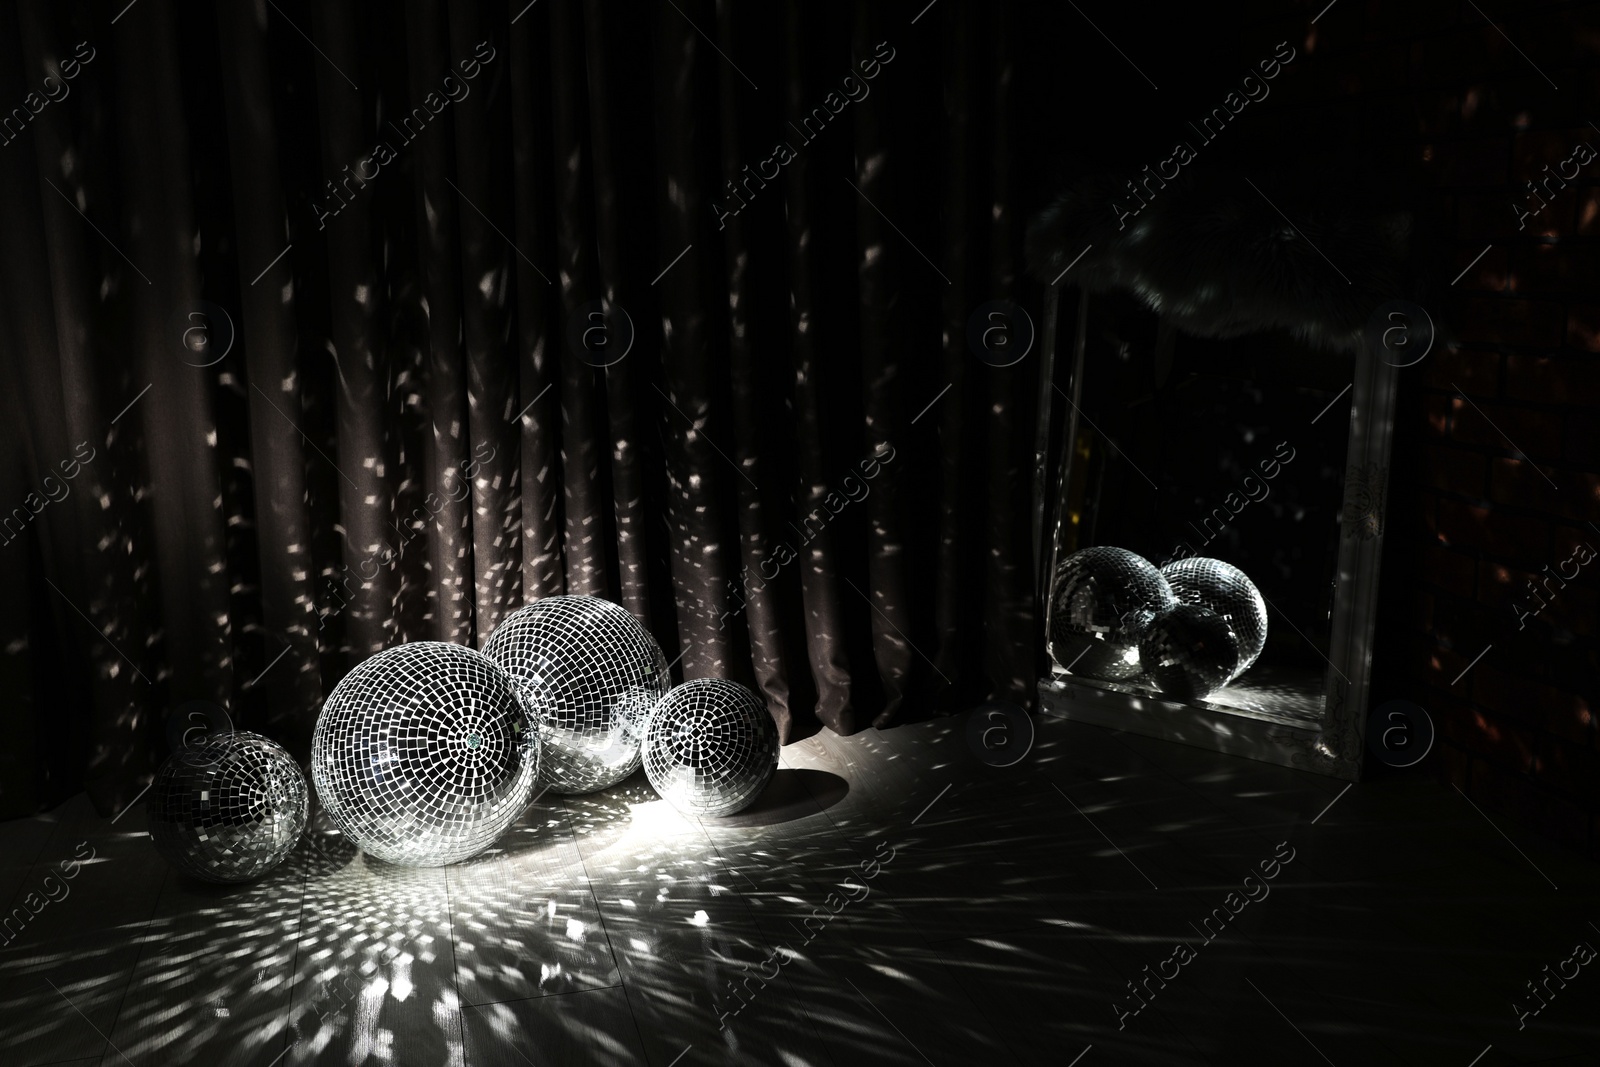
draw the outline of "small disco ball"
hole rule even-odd
[[[1141,556],[1120,548],[1101,546],[1083,549],[1062,560],[1056,568],[1050,596],[1049,625],[1050,656],[1069,673],[1102,680],[1122,681],[1140,674],[1138,641],[1155,616],[1177,605],[1163,574]]]
[[[159,854],[178,871],[203,881],[226,884],[250,881],[267,873],[293,849],[307,823],[308,793],[304,777],[290,753],[274,742],[251,732],[214,734],[200,744],[174,752],[160,768],[149,791],[147,814],[149,834]]]
[[[1139,643],[1139,656],[1143,670],[1163,692],[1182,700],[1199,700],[1224,685],[1232,677],[1240,655],[1240,643],[1226,618],[1201,605],[1181,604],[1154,619]]]
[[[642,759],[648,779],[658,794],[686,815],[731,815],[749,806],[766,786],[777,766],[779,745],[778,729],[759,698],[744,686],[723,678],[700,678],[675,687],[657,704],[646,725]]]
[[[387,862],[415,866],[438,866],[470,858],[486,849],[531,803],[541,752],[536,728],[515,686],[501,669],[475,649],[437,642],[415,642],[378,652],[356,667],[333,690],[318,719],[312,741],[312,778],[323,806],[342,832],[366,853]]]
[[[644,724],[652,708],[671,686],[665,655],[651,635],[620,605],[584,594],[545,597],[513,613],[498,626],[482,650],[512,678],[540,727],[543,781],[557,794],[582,794],[604,789],[629,776],[639,767]]]
[[[1241,569],[1222,561],[1208,558],[1190,558],[1169,563],[1161,569],[1179,603],[1201,605],[1228,619],[1241,647],[1240,660],[1228,682],[1243,674],[1259,657],[1267,637],[1268,619],[1265,601],[1252,581]]]

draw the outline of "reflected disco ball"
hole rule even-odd
[[[302,772],[288,752],[271,740],[247,731],[213,735],[200,745],[174,752],[159,770],[150,789],[147,805],[148,831],[159,854],[178,871],[209,883],[237,883],[259,878],[278,864],[295,847],[308,818],[308,792]]]
[[[1150,625],[1139,643],[1139,657],[1143,669],[1162,692],[1183,700],[1201,699],[1222,686],[1232,677],[1240,656],[1240,643],[1226,618],[1201,605],[1182,604],[1156,618]]]
[[[724,678],[700,678],[673,688],[656,706],[646,725],[642,762],[653,789],[677,809],[689,815],[729,815],[747,808],[766,786],[777,766],[779,745],[778,729],[759,698],[746,687]]]
[[[346,676],[329,697],[316,724],[312,745],[312,777],[321,802],[342,833],[369,855],[396,864],[431,867],[463,860],[485,850],[529,806],[538,772],[539,744],[533,721],[513,683],[501,669],[474,649],[443,643],[417,641],[373,654]]]
[[[1259,657],[1267,636],[1268,621],[1265,601],[1249,577],[1240,569],[1223,561],[1207,558],[1191,558],[1170,563],[1161,569],[1179,603],[1201,605],[1228,619],[1241,647],[1240,660],[1228,681],[1244,673]]]
[[[1069,673],[1096,679],[1118,681],[1135,677],[1140,672],[1138,640],[1153,618],[1177,605],[1172,592],[1160,571],[1142,557],[1123,549],[1103,546],[1087,548],[1074,553],[1058,563],[1051,587],[1049,618],[1050,656]]]
[[[632,774],[640,764],[640,748],[646,717],[670,687],[668,664],[658,644],[624,607],[611,602],[582,594],[546,597],[513,613],[495,630],[482,651],[517,683],[540,728],[543,780],[555,794],[582,794],[605,788]]]

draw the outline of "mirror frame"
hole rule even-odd
[[[1355,354],[1346,462],[1322,720],[1318,725],[1182,701],[1159,695],[1127,693],[1080,682],[1052,663],[1038,684],[1040,711],[1069,719],[1355,781],[1362,769],[1398,375],[1398,369],[1363,344]],[[1035,459],[1035,568],[1042,640],[1048,625],[1049,583],[1059,556],[1066,487],[1070,482],[1081,400],[1090,292],[1079,290],[1071,369],[1065,390],[1054,380],[1061,285],[1046,289],[1040,373],[1040,408]]]

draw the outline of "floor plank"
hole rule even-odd
[[[459,1067],[463,1055],[459,997],[456,990],[448,879],[445,868],[400,868],[356,852],[338,870],[308,877],[295,951],[288,1022],[290,1049],[282,1064],[352,1065],[403,1062],[408,1067]],[[332,844],[318,851],[338,855]]]
[[[242,885],[209,885],[172,872],[166,879],[152,917],[134,939],[140,954],[110,1038],[112,1045],[136,1063],[235,1063],[245,1067],[266,1067],[279,1059],[284,1049],[293,964],[307,874],[303,856],[310,843],[302,841],[301,852],[256,882]]]
[[[478,1005],[618,986],[621,977],[563,807],[540,803],[529,809],[488,854],[447,868],[456,968],[456,987],[464,1004]]]
[[[528,1064],[539,1065],[590,1064],[600,1067],[643,1067],[647,1063],[621,986],[605,989],[594,989],[480,1006],[469,1006],[464,1013],[466,1067],[524,1067]]]

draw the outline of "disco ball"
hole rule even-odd
[[[1139,658],[1144,671],[1162,692],[1183,700],[1201,699],[1223,685],[1232,677],[1240,655],[1240,643],[1228,619],[1201,605],[1181,604],[1156,618],[1146,630],[1139,643]]]
[[[729,815],[747,808],[765,787],[777,766],[779,743],[777,728],[760,699],[746,687],[725,678],[700,678],[675,687],[656,705],[647,722],[642,757],[647,777],[655,790],[678,810],[691,815]]]
[[[1268,621],[1265,601],[1254,584],[1242,570],[1223,561],[1207,558],[1191,558],[1167,564],[1161,570],[1179,603],[1201,605],[1228,619],[1241,647],[1239,662],[1228,680],[1232,680],[1245,672],[1258,658],[1265,644]]]
[[[1050,653],[1056,662],[1070,673],[1096,679],[1118,681],[1133,678],[1140,672],[1138,640],[1154,617],[1177,604],[1163,575],[1145,559],[1124,549],[1103,546],[1081,549],[1058,563],[1051,588],[1049,618]]]
[[[581,594],[546,597],[511,614],[494,632],[482,650],[510,676],[540,726],[543,780],[555,794],[581,794],[603,789],[629,776],[638,768],[645,719],[670,686],[669,666],[658,644],[627,610],[612,602]]]
[[[398,865],[435,866],[463,860],[485,850],[526,809],[532,798],[541,752],[536,728],[515,686],[504,672],[477,650],[443,643],[417,641],[374,654],[345,676],[329,697],[316,724],[312,745],[312,777],[323,806],[342,832],[367,854]]]
[[[175,752],[161,766],[150,789],[147,810],[148,831],[159,854],[177,870],[197,879],[215,883],[246,882],[267,873],[293,849],[309,817],[306,781],[295,761],[281,746],[257,734],[241,731],[210,736],[204,743]]]

